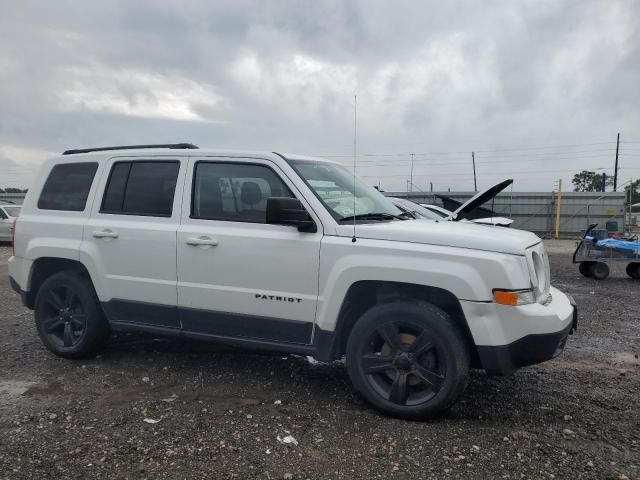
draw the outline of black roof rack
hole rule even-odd
[[[160,144],[138,145],[104,147],[81,149],[77,149],[67,150],[62,153],[62,155],[67,155],[103,151],[119,150],[140,149],[162,148],[175,149],[198,149],[199,147],[190,143],[178,143],[174,144]]]

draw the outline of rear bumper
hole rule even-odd
[[[20,297],[23,305],[27,307],[27,293],[21,289],[19,284],[18,283],[14,278],[10,276],[9,279],[10,284],[12,288]]]
[[[28,300],[28,290],[29,278],[33,261],[25,258],[15,256],[11,256],[7,261],[10,284],[13,290],[20,295],[21,298],[24,305],[27,306]]]
[[[564,297],[562,301],[567,303],[570,309],[562,308],[557,314],[556,323],[561,329],[551,332],[531,333],[509,343],[501,345],[478,345],[477,350],[482,368],[490,375],[510,375],[519,368],[543,362],[556,357],[562,353],[566,344],[569,334],[577,329],[578,316],[576,304],[572,297],[567,296],[554,289],[554,301],[561,300],[560,296]],[[518,315],[514,315],[513,322],[537,322],[535,317],[526,317],[518,318]]]

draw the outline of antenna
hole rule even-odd
[[[353,151],[353,231],[352,242],[356,242],[356,168],[357,146],[357,95],[354,95],[354,128]]]

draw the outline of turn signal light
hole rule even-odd
[[[496,288],[493,292],[495,302],[502,305],[516,306],[521,305],[530,304],[535,302],[533,291],[529,289],[525,290],[507,291],[509,290],[497,290]]]

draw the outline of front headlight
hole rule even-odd
[[[493,291],[494,301],[499,304],[513,306],[525,305],[535,303],[536,299],[533,289],[512,290],[506,290],[494,289]]]

